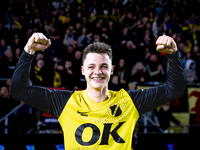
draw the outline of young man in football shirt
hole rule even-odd
[[[167,53],[169,67],[168,74],[168,78],[166,84],[143,90],[130,90],[126,91],[122,89],[119,91],[110,91],[108,88],[108,83],[115,67],[112,66],[112,50],[107,44],[98,42],[89,45],[84,49],[83,56],[83,65],[81,69],[82,73],[85,77],[87,82],[87,89],[82,91],[54,90],[50,90],[46,88],[32,85],[32,84],[29,78],[30,72],[31,62],[35,52],[46,49],[51,43],[42,33],[34,33],[28,41],[25,47],[14,73],[11,88],[11,94],[15,97],[36,108],[57,117],[63,131],[65,148],[67,150],[73,150],[77,149],[88,150],[95,150],[99,149],[110,150],[114,149],[118,150],[131,149],[132,141],[132,135],[135,128],[135,125],[140,115],[170,101],[175,99],[183,94],[185,90],[184,75],[178,55],[176,44],[172,38],[164,35],[159,37],[156,43],[157,45],[157,50],[162,52]]]

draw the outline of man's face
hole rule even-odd
[[[110,75],[113,74],[114,67],[112,66],[111,61],[108,55],[106,54],[88,53],[83,63],[83,65],[81,68],[82,73],[85,77],[87,82],[87,87],[90,87],[95,89],[99,89],[99,90],[105,87],[107,88],[108,86],[108,82],[110,79]]]

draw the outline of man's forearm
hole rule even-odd
[[[12,80],[10,91],[11,95],[15,97],[18,97],[24,93],[27,88],[28,87],[32,86],[32,84],[29,78],[30,76],[30,69],[33,56],[33,55],[28,54],[26,51],[23,51],[21,56],[19,60],[13,75]]]
[[[178,95],[179,93],[179,96],[183,95],[185,91],[185,78],[181,63],[180,57],[178,57],[178,50],[176,53],[172,54],[167,54],[169,66],[167,81],[168,81],[167,83],[169,88],[173,90],[173,92],[177,92]]]
[[[175,53],[166,55],[168,56],[169,70],[167,71],[168,77],[167,75],[167,80],[166,84],[160,85],[161,86],[156,86],[152,88],[141,90],[136,91],[138,92],[133,91],[129,91],[129,93],[135,105],[138,110],[139,114],[141,115],[146,112],[150,111],[155,108],[173,100],[183,95],[185,91],[185,86],[184,75],[182,67],[180,62],[180,58],[178,56],[178,52]]]

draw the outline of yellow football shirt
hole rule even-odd
[[[132,100],[129,95],[124,89],[117,92],[108,90],[108,99],[102,103],[98,103],[92,100],[87,94],[86,90],[82,91],[76,91],[72,94],[58,119],[63,130],[64,134],[65,150],[95,150],[100,149],[109,150],[113,149],[118,150],[127,150],[131,149],[132,141],[132,134],[134,130],[136,122],[139,117],[139,114]]]

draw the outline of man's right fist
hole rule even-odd
[[[30,54],[34,54],[36,50],[37,51],[43,50],[45,49],[49,46],[51,45],[50,39],[47,39],[45,35],[42,34],[44,33],[34,33],[29,39],[25,47],[24,48],[25,51]]]

